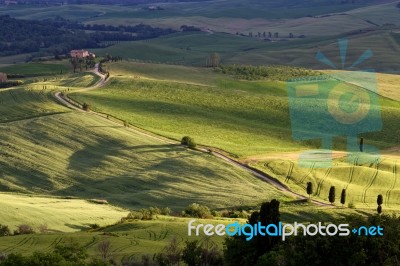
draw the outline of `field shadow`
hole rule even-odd
[[[67,195],[76,196],[85,199],[97,198],[98,199],[105,199],[111,204],[132,209],[153,206],[184,207],[193,202],[204,202],[204,186],[202,185],[203,179],[209,187],[210,175],[215,179],[221,179],[223,174],[214,171],[213,166],[198,162],[184,154],[180,157],[168,158],[160,158],[156,161],[142,166],[140,162],[129,165],[124,169],[115,170],[115,174],[99,176],[94,178],[83,175],[75,179],[75,183],[69,187],[55,192],[58,196]],[[210,187],[210,193],[214,190]]]
[[[82,231],[90,229],[90,228],[89,224],[81,225],[66,223],[64,225],[72,229],[78,230]]]

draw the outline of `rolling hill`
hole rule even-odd
[[[195,138],[198,143],[222,149],[244,161],[259,156],[252,165],[286,183],[300,193],[305,194],[305,183],[312,180],[319,189],[315,196],[326,200],[329,185],[335,185],[339,188],[348,188],[353,202],[368,208],[374,201],[378,193],[390,193],[391,208],[399,204],[396,187],[397,177],[393,172],[396,162],[392,157],[384,158],[380,163],[372,164],[337,162],[340,166],[328,170],[298,169],[294,164],[294,170],[288,174],[292,161],[273,160],[271,170],[260,165],[271,165],[270,160],[264,160],[262,155],[290,152],[296,152],[319,147],[320,143],[316,141],[295,142],[291,136],[289,113],[285,83],[276,81],[240,81],[218,73],[209,73],[210,78],[201,84],[200,78],[206,70],[183,67],[173,67],[168,71],[169,66],[163,65],[128,63],[117,63],[110,66],[112,77],[107,86],[97,90],[70,94],[73,98],[90,104],[93,109],[114,115],[134,125],[167,137],[179,140],[181,135],[189,135]],[[399,103],[381,96],[380,100],[383,123],[383,130],[379,132],[361,134],[370,144],[385,149],[398,145],[399,141],[397,132],[398,128]],[[336,138],[334,142],[334,150],[344,150],[346,146],[346,139]],[[162,72],[175,71],[179,68],[180,78],[175,79],[171,76],[168,80]],[[296,182],[287,182],[287,178]],[[353,175],[359,177],[353,179]]]

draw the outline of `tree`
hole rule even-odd
[[[313,193],[313,186],[312,182],[308,182],[307,185],[307,189],[306,189],[307,191],[308,196],[309,194],[309,198],[311,198],[311,196]]]
[[[377,207],[377,211],[379,215],[382,213],[382,206],[380,205]]]
[[[179,265],[181,258],[182,254],[182,250],[179,246],[179,244],[176,237],[174,237],[169,244],[166,245],[161,253],[155,254],[154,258],[157,263],[161,266],[174,265]]]
[[[79,64],[78,58],[74,57],[70,59],[70,61],[73,67],[73,72],[76,73],[76,69],[78,68]]]
[[[274,38],[278,38],[279,37],[279,33],[277,32],[274,33]]]
[[[18,226],[16,231],[14,231],[14,235],[16,235],[31,234],[35,233],[33,228],[29,225],[25,224],[22,224]]]
[[[363,152],[364,140],[362,137],[360,140],[359,149],[360,147],[360,152]]]
[[[377,203],[378,205],[382,205],[383,203],[383,197],[380,193],[377,198]]]
[[[213,53],[209,56],[208,65],[210,67],[218,67],[220,63],[220,58],[219,54],[215,53]]]
[[[197,145],[193,138],[192,138],[188,136],[184,136],[181,141],[181,144],[186,146],[192,149],[194,149]]]
[[[85,111],[89,111],[90,109],[90,108],[89,104],[85,103],[82,105],[82,109]]]
[[[346,202],[346,189],[342,189],[340,202],[343,206]]]
[[[66,260],[66,261],[76,263],[76,265],[82,265],[85,260],[88,256],[86,252],[86,249],[73,239],[67,239],[66,242],[56,245],[54,249],[54,253],[58,254]]]
[[[182,257],[183,261],[188,265],[194,265],[192,266],[201,265],[201,246],[199,245],[199,241],[195,240],[196,241],[186,241],[186,244],[184,250],[183,248]]]
[[[377,210],[378,214],[381,214],[382,212],[382,206],[381,206],[383,203],[383,197],[380,193],[377,198],[377,203],[378,205]]]
[[[246,240],[246,236],[243,235],[226,238],[225,243],[224,257],[226,265],[255,265],[259,257],[277,247],[281,241],[281,238],[268,235],[264,236],[256,235],[250,240]],[[277,229],[280,221],[280,214],[279,210],[280,202],[274,199],[270,202],[265,202],[261,205],[260,212],[256,211],[252,213],[248,220],[248,224],[253,226],[259,223],[263,226],[267,226],[273,223]]]
[[[329,192],[329,201],[332,205],[335,201],[335,186],[331,186]]]
[[[97,246],[97,251],[98,251],[100,255],[102,260],[105,261],[106,261],[110,258],[111,254],[111,242],[108,240],[102,240]]]
[[[1,225],[0,223],[0,237],[3,236],[7,236],[11,235],[11,232],[8,226],[6,225]]]

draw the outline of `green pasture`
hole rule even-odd
[[[35,63],[17,64],[4,67],[0,67],[0,72],[3,72],[9,74],[35,75],[56,75],[65,74],[70,71],[70,69],[67,62],[65,61],[60,61],[62,62],[54,63]]]

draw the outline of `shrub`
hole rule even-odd
[[[134,211],[132,211],[128,214],[127,219],[139,220],[142,220],[143,216],[142,212]]]
[[[42,233],[48,233],[49,229],[48,230],[48,225],[46,224],[42,224],[38,226],[39,232]]]
[[[169,216],[171,213],[172,212],[170,208],[168,207],[163,207],[165,208],[161,208],[161,214],[164,215]]]
[[[1,225],[0,223],[0,237],[3,236],[7,236],[11,235],[11,232],[8,226],[4,225]]]
[[[140,211],[142,214],[142,220],[152,220],[154,217],[154,215],[160,214],[159,209],[157,208],[152,208],[152,207],[148,209],[141,209]]]
[[[14,235],[16,235],[31,234],[35,233],[33,229],[30,225],[24,224],[22,224],[18,226],[16,231],[14,231]]]
[[[192,138],[188,136],[184,136],[181,141],[181,144],[186,146],[192,149],[196,147],[197,145],[193,138]]]
[[[99,224],[95,223],[91,224],[89,224],[89,227],[92,229],[99,229],[101,226]]]
[[[90,109],[90,108],[89,104],[85,103],[82,105],[82,109],[85,111],[89,111]]]
[[[182,249],[179,246],[179,244],[176,238],[177,237],[174,237],[169,244],[165,246],[162,252],[154,255],[154,260],[160,265],[179,265],[181,260],[182,253]]]
[[[187,217],[204,218],[213,218],[213,217],[209,208],[206,206],[195,203],[191,204],[182,212],[182,215]]]
[[[69,239],[64,242],[56,245],[54,249],[54,253],[59,255],[65,259],[66,261],[74,263],[74,265],[84,265],[84,260],[88,257],[86,248],[85,248],[79,244],[79,243],[72,239]]]
[[[23,84],[23,81],[19,80],[12,80],[14,81],[10,81],[0,82],[0,88],[7,88],[15,86],[18,86]]]

